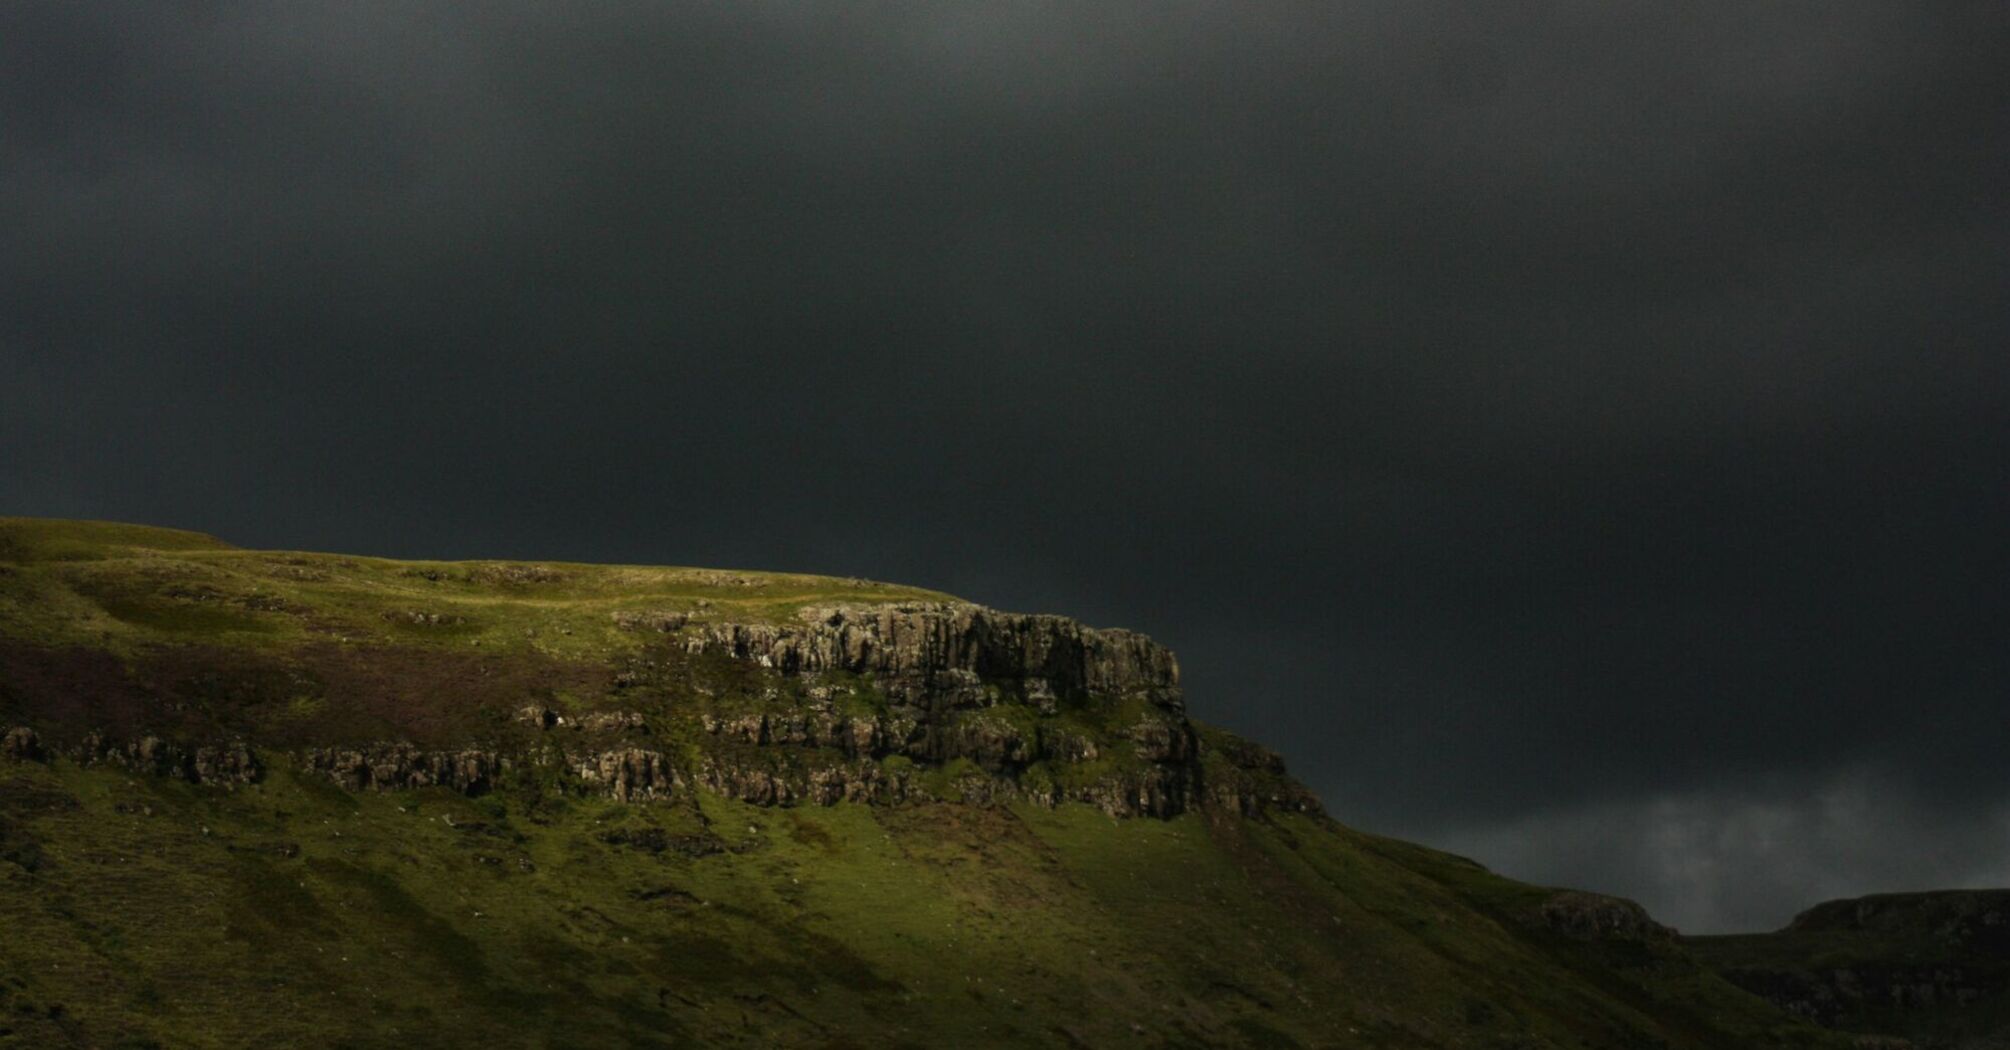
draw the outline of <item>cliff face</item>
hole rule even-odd
[[[798,624],[703,624],[686,639],[688,652],[722,652],[792,676],[834,671],[880,676],[891,695],[922,705],[940,697],[956,702],[956,689],[988,682],[1051,707],[1060,699],[1081,704],[1099,696],[1147,695],[1155,705],[1180,712],[1177,662],[1171,652],[1133,631],[1091,629],[1065,617],[1005,613],[968,603],[912,602],[895,604],[812,606],[797,611]]]
[[[0,751],[18,759],[47,753],[205,784],[255,780],[264,761],[279,758],[357,791],[446,786],[474,796],[529,780],[566,792],[660,801],[697,788],[764,806],[929,801],[1088,803],[1114,816],[1169,817],[1211,804],[1247,814],[1272,806],[1314,812],[1318,804],[1267,751],[1189,721],[1173,653],[1139,634],[931,597],[827,601],[832,589],[886,590],[862,581],[796,580],[793,594],[778,595],[787,578],[688,571],[633,587],[618,579],[580,587],[586,569],[512,565],[384,570],[351,561],[223,558],[234,573],[156,554],[113,581],[93,569],[50,573],[129,636],[110,646],[57,637],[33,646],[14,639],[11,661],[0,661],[0,715],[11,713],[24,743]],[[242,630],[248,644],[221,650],[201,636]],[[274,593],[272,578],[311,584]],[[359,609],[357,581],[373,585]]]

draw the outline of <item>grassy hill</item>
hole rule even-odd
[[[1961,890],[1877,895],[1827,902],[1800,914],[1785,928],[1771,933],[1690,938],[1689,950],[1729,979],[1795,1013],[1844,1030],[1902,1036],[1922,1050],[1999,1050],[2010,1045],[2010,890]]]
[[[1329,818],[1267,750],[1186,718],[1172,655],[1131,633],[983,610],[940,594],[854,579],[715,570],[509,562],[427,562],[237,549],[205,536],[123,524],[0,520],[0,1046],[886,1046],[1554,1048],[1826,1047],[1854,1045],[1725,982],[1627,901],[1516,884],[1461,858],[1351,830]]]

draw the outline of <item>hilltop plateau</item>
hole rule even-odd
[[[1466,859],[1346,828],[1266,748],[1190,718],[1173,654],[1142,635],[1051,616],[1001,612],[935,592],[857,579],[749,571],[500,561],[438,562],[242,549],[196,533],[100,523],[0,518],[0,1046],[887,1046],[1555,1048],[1834,1047],[1857,1046],[1720,977],[1630,901],[1507,881]]]

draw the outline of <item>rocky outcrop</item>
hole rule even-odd
[[[1204,792],[1209,803],[1225,811],[1251,816],[1267,811],[1310,813],[1324,813],[1323,805],[1315,794],[1295,781],[1281,778],[1254,780],[1238,773],[1209,775]]]
[[[430,752],[405,743],[383,743],[361,748],[328,748],[308,750],[301,755],[302,768],[328,777],[349,791],[392,790],[440,786],[471,794],[481,794],[493,788],[496,779],[509,765],[507,759],[492,750],[477,749]]]
[[[262,776],[263,769],[254,751],[241,741],[220,747],[197,747],[191,754],[190,766],[196,782],[210,784],[241,784],[254,782]]]
[[[541,731],[560,728],[588,732],[611,732],[644,733],[648,731],[647,721],[641,713],[630,711],[613,711],[595,712],[569,718],[543,706],[529,706],[518,710],[514,720],[518,723]]]
[[[0,735],[0,756],[17,761],[42,761],[47,757],[35,730],[26,726],[9,729],[4,735]]]
[[[1092,737],[1067,728],[1042,725],[1039,729],[1039,746],[1042,756],[1056,761],[1069,762],[1094,761],[1100,757],[1102,751]]]
[[[1269,749],[1226,733],[1210,732],[1200,748],[1201,763],[1205,770],[1204,791],[1210,804],[1223,810],[1248,816],[1267,810],[1316,813],[1324,810],[1316,796],[1301,784],[1288,776],[1282,758]]]
[[[752,713],[726,718],[705,715],[699,723],[706,733],[755,746],[776,745],[839,750],[852,757],[877,757],[894,753],[910,753],[924,738],[917,720],[894,716],[845,716],[826,709],[811,709],[788,712]]]
[[[624,802],[667,799],[682,790],[686,784],[667,756],[656,750],[624,746],[603,751],[556,754],[541,751],[508,756],[488,749],[424,750],[408,744],[386,743],[358,749],[322,749],[307,751],[300,757],[304,769],[326,776],[347,790],[401,790],[441,786],[475,796],[493,790],[505,773],[518,768],[562,766],[584,791],[608,795]]]
[[[743,800],[844,798],[895,801],[917,796],[917,788],[885,782],[865,760],[901,755],[926,768],[965,759],[1000,783],[983,787],[984,798],[1025,798],[1036,802],[1083,801],[1116,815],[1174,816],[1216,795],[1205,790],[1196,735],[1185,719],[1148,718],[1121,734],[1143,766],[1125,762],[1086,787],[1067,791],[1019,781],[1036,762],[1068,766],[1101,760],[1109,751],[1093,735],[1053,724],[1026,728],[986,710],[924,720],[901,716],[848,717],[814,710],[705,719],[703,729],[725,741],[757,747],[828,749],[851,761],[840,767],[809,774],[817,783],[774,784],[769,773],[701,776],[706,788]],[[1283,778],[1280,763],[1272,775],[1245,783],[1228,771],[1221,796],[1238,812],[1251,813],[1274,806],[1299,811],[1317,811],[1316,798]],[[970,797],[966,789],[954,797]]]
[[[703,755],[686,770],[661,750],[631,745],[586,751],[543,748],[506,752],[492,748],[428,749],[401,742],[303,750],[292,755],[299,768],[352,791],[391,791],[438,787],[476,796],[496,789],[514,769],[558,774],[556,787],[637,802],[670,799],[693,787],[756,805],[900,804],[908,801],[1086,803],[1114,817],[1172,817],[1210,802],[1247,815],[1269,807],[1317,812],[1317,801],[1301,790],[1260,794],[1261,788],[1218,773],[1210,783],[1196,762],[1153,762],[1113,767],[1084,782],[1059,786],[1048,774],[1028,772],[1028,762],[1095,762],[1101,753],[1094,739],[1048,726],[1030,735],[1003,721],[981,719],[959,725],[950,751],[971,761],[966,773],[949,781],[921,778],[930,766],[910,759],[882,760],[889,743],[908,740],[913,728],[896,720],[892,729],[881,719],[822,720],[755,716],[712,721],[708,727],[740,748]],[[214,785],[249,784],[264,773],[258,755],[245,744],[188,746],[151,735],[121,743],[94,733],[64,753],[84,765],[105,764],[139,773]],[[1201,746],[1177,727],[1157,724],[1139,732],[1151,755],[1173,759]],[[35,761],[50,754],[33,729],[20,727],[0,736],[0,756]],[[784,751],[789,745],[829,746],[833,751]]]
[[[1060,616],[1004,613],[968,603],[908,603],[822,606],[803,609],[794,624],[703,623],[692,626],[686,648],[692,652],[717,652],[789,675],[836,671],[875,675],[903,685],[972,686],[987,679],[1012,684],[1019,696],[1079,700],[1092,696],[1147,692],[1166,706],[1179,707],[1178,668],[1172,653],[1140,634],[1122,630],[1089,628]]]
[[[874,763],[855,763],[850,765],[817,770],[809,773],[807,798],[818,805],[833,805],[841,802],[891,804],[908,800],[911,796],[909,775],[898,771],[891,773]]]
[[[983,712],[904,715],[850,716],[812,707],[788,712],[754,713],[726,718],[708,716],[700,723],[706,732],[724,739],[753,745],[833,749],[853,758],[905,755],[919,761],[939,763],[965,757],[994,772],[1007,772],[1046,757],[1041,733],[1024,731],[1007,719]]]
[[[1128,728],[1124,734],[1132,742],[1137,756],[1149,762],[1172,764],[1186,763],[1194,758],[1196,753],[1195,735],[1191,725],[1183,720],[1176,722],[1160,719],[1147,719]]]
[[[1037,735],[1027,735],[1009,721],[979,714],[958,719],[936,735],[936,749],[943,758],[966,758],[990,773],[1004,773],[1022,768],[1037,758]]]
[[[1631,900],[1583,891],[1567,890],[1554,893],[1541,903],[1538,912],[1542,925],[1552,931],[1576,940],[1657,943],[1671,943],[1676,931],[1653,920],[1642,906]]]
[[[1273,750],[1241,737],[1218,734],[1208,742],[1210,749],[1229,766],[1252,773],[1276,777],[1282,777],[1287,771],[1283,758]]]
[[[891,769],[879,763],[859,761],[809,768],[708,758],[702,762],[695,783],[708,792],[756,805],[783,806],[800,804],[831,805],[843,802],[889,805],[911,802],[935,801],[990,805],[1023,800],[1050,807],[1067,801],[1091,805],[1116,818],[1173,817],[1198,805],[1200,795],[1184,770],[1155,767],[1136,772],[1111,773],[1079,787],[1061,788],[1046,780],[1003,777],[974,771],[951,781],[928,783],[912,769]]]
[[[106,764],[140,774],[174,778],[194,783],[232,786],[255,782],[263,775],[262,766],[252,749],[242,742],[193,746],[151,735],[122,743],[95,733],[85,736],[69,755],[83,765]]]
[[[704,716],[703,729],[719,739],[761,747],[796,747],[836,751],[853,764],[816,773],[815,783],[738,764],[699,777],[735,798],[917,798],[921,789],[862,772],[858,760],[902,756],[928,767],[966,760],[989,776],[986,782],[957,785],[963,798],[1026,798],[1046,802],[1081,800],[1120,815],[1174,815],[1213,797],[1204,790],[1197,735],[1185,716],[1177,663],[1170,651],[1131,631],[1091,629],[1064,617],[1005,613],[963,602],[907,602],[871,605],[832,605],[804,608],[793,620],[777,623],[689,622],[678,628],[684,652],[740,660],[797,683],[795,705],[737,715]],[[844,714],[833,705],[830,675],[859,675],[884,706],[883,714]],[[1077,764],[1106,760],[1116,762],[1087,785],[1063,789],[1042,778],[1020,782],[1027,769],[1041,763]],[[1141,703],[1147,715],[1110,734],[1048,723],[1072,706],[1094,722]],[[1264,805],[1260,791],[1235,785],[1230,794],[1249,812]]]
[[[1172,653],[1132,631],[1091,629],[1064,617],[1012,614],[954,601],[810,606],[781,622],[726,622],[708,610],[612,612],[615,628],[667,635],[613,669],[607,699],[619,696],[623,707],[580,713],[578,693],[511,708],[487,737],[449,748],[400,740],[307,749],[294,755],[299,767],[357,792],[437,787],[481,795],[520,770],[522,782],[634,801],[662,799],[694,788],[761,805],[904,802],[909,800],[1083,802],[1116,816],[1169,817],[1210,803],[1248,814],[1271,808],[1316,811],[1318,802],[1286,776],[1274,754],[1211,731],[1205,741],[1185,713]],[[147,735],[119,745],[93,736],[78,753],[81,759],[202,782],[243,782],[258,777],[258,760],[243,744],[192,747]],[[0,740],[0,754],[32,759],[45,747],[30,729]],[[458,616],[422,609],[384,613],[404,625],[447,626]]]
[[[1123,773],[1107,776],[1063,799],[1089,803],[1114,817],[1146,816],[1165,819],[1197,807],[1199,801],[1198,784],[1190,770],[1184,767],[1155,766],[1136,773]]]
[[[789,776],[767,768],[730,762],[720,762],[708,758],[700,762],[697,780],[700,786],[717,795],[763,806],[787,805],[800,799],[802,794]]]
[[[568,758],[574,772],[584,784],[608,794],[624,802],[668,797],[683,786],[682,780],[665,756],[657,751],[634,748],[624,748]]]

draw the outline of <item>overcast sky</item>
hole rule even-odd
[[[241,544],[418,556],[608,560],[858,573],[1149,632],[1180,652],[1195,714],[1276,745],[1344,822],[1468,853],[1509,875],[1630,895],[1687,931],[1772,927],[1823,897],[1948,885],[2010,885],[2010,32],[2010,8],[1983,2],[1096,4],[79,4],[0,5],[0,513],[121,519],[204,529]]]

